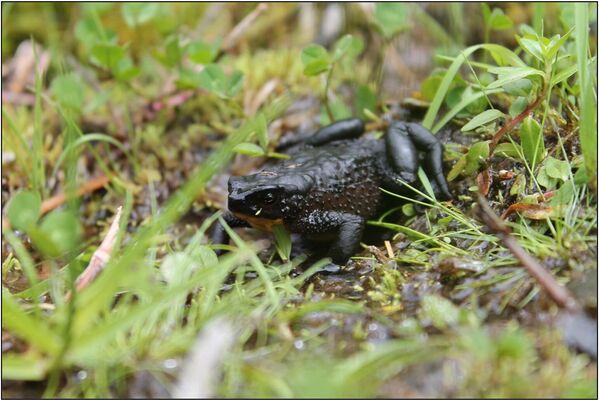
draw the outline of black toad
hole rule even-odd
[[[311,240],[324,240],[333,241],[328,253],[334,263],[343,264],[355,253],[361,240],[366,221],[385,211],[388,206],[387,198],[380,188],[397,193],[406,193],[406,187],[402,182],[416,185],[418,168],[421,163],[436,194],[443,199],[451,198],[442,168],[442,145],[434,135],[416,123],[394,122],[390,124],[384,140],[368,139],[357,139],[366,129],[361,119],[346,119],[322,128],[305,141],[306,146],[291,155],[290,159],[252,175],[231,177],[229,181],[228,212],[223,216],[231,227],[252,227],[269,230],[276,224],[283,224],[291,233],[298,233]],[[225,243],[228,239],[220,224],[214,234],[214,243]]]

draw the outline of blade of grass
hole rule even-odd
[[[47,360],[38,355],[32,354],[21,354],[17,355],[13,354],[2,354],[2,380],[17,380],[38,381],[44,379],[49,365]]]
[[[493,44],[481,44],[466,48],[453,62],[448,69],[425,115],[422,124],[425,128],[430,129],[433,125],[435,119],[439,111],[452,82],[466,58],[476,51],[482,49],[490,52],[494,52],[502,57],[507,64],[519,67],[524,67],[526,66],[518,56],[510,50],[502,46]]]
[[[593,91],[593,85],[588,66],[588,37],[589,33],[588,20],[588,8],[590,6],[586,3],[575,3],[575,37],[578,72],[578,78],[580,89],[579,105],[580,109],[580,128],[579,133],[581,145],[581,149],[584,157],[586,172],[590,182],[597,186],[597,100]]]
[[[38,66],[39,66],[38,57],[35,45],[34,44],[35,65],[34,69],[35,73],[35,91],[34,114],[34,133],[32,143],[33,179],[34,177],[33,187],[38,190],[42,197],[46,197],[47,193],[45,186],[45,169],[43,144],[44,130],[42,124],[42,78]]]
[[[60,350],[62,340],[47,324],[43,319],[33,317],[23,311],[17,302],[6,288],[2,288],[2,325],[4,329],[9,331],[16,336],[27,341],[32,346],[40,351],[48,353],[50,355],[56,355]]]
[[[16,157],[15,158],[21,167],[21,168],[27,175],[29,184],[33,185],[34,180],[33,175],[32,163],[30,155],[30,150],[23,136],[16,126],[13,120],[2,106],[2,119],[8,123],[8,129],[2,136],[2,140],[9,142],[10,146],[15,153]]]

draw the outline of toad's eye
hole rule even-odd
[[[275,201],[275,195],[272,193],[269,192],[265,194],[263,200],[264,204],[269,205],[274,203]]]

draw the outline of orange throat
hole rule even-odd
[[[272,227],[276,225],[283,225],[283,219],[281,218],[272,220],[265,218],[261,218],[257,216],[252,216],[244,214],[238,213],[232,213],[237,217],[249,223],[253,227],[265,231],[272,231]]]

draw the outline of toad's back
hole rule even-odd
[[[380,208],[382,194],[379,188],[382,182],[385,156],[384,151],[384,145],[382,141],[370,139],[355,140],[334,142],[328,145],[315,148],[304,148],[293,154],[292,158],[282,163],[272,172],[274,181],[293,179],[309,183],[305,193],[293,197],[295,204],[293,209],[305,214],[315,210],[328,210],[346,212],[368,218],[376,214]]]

